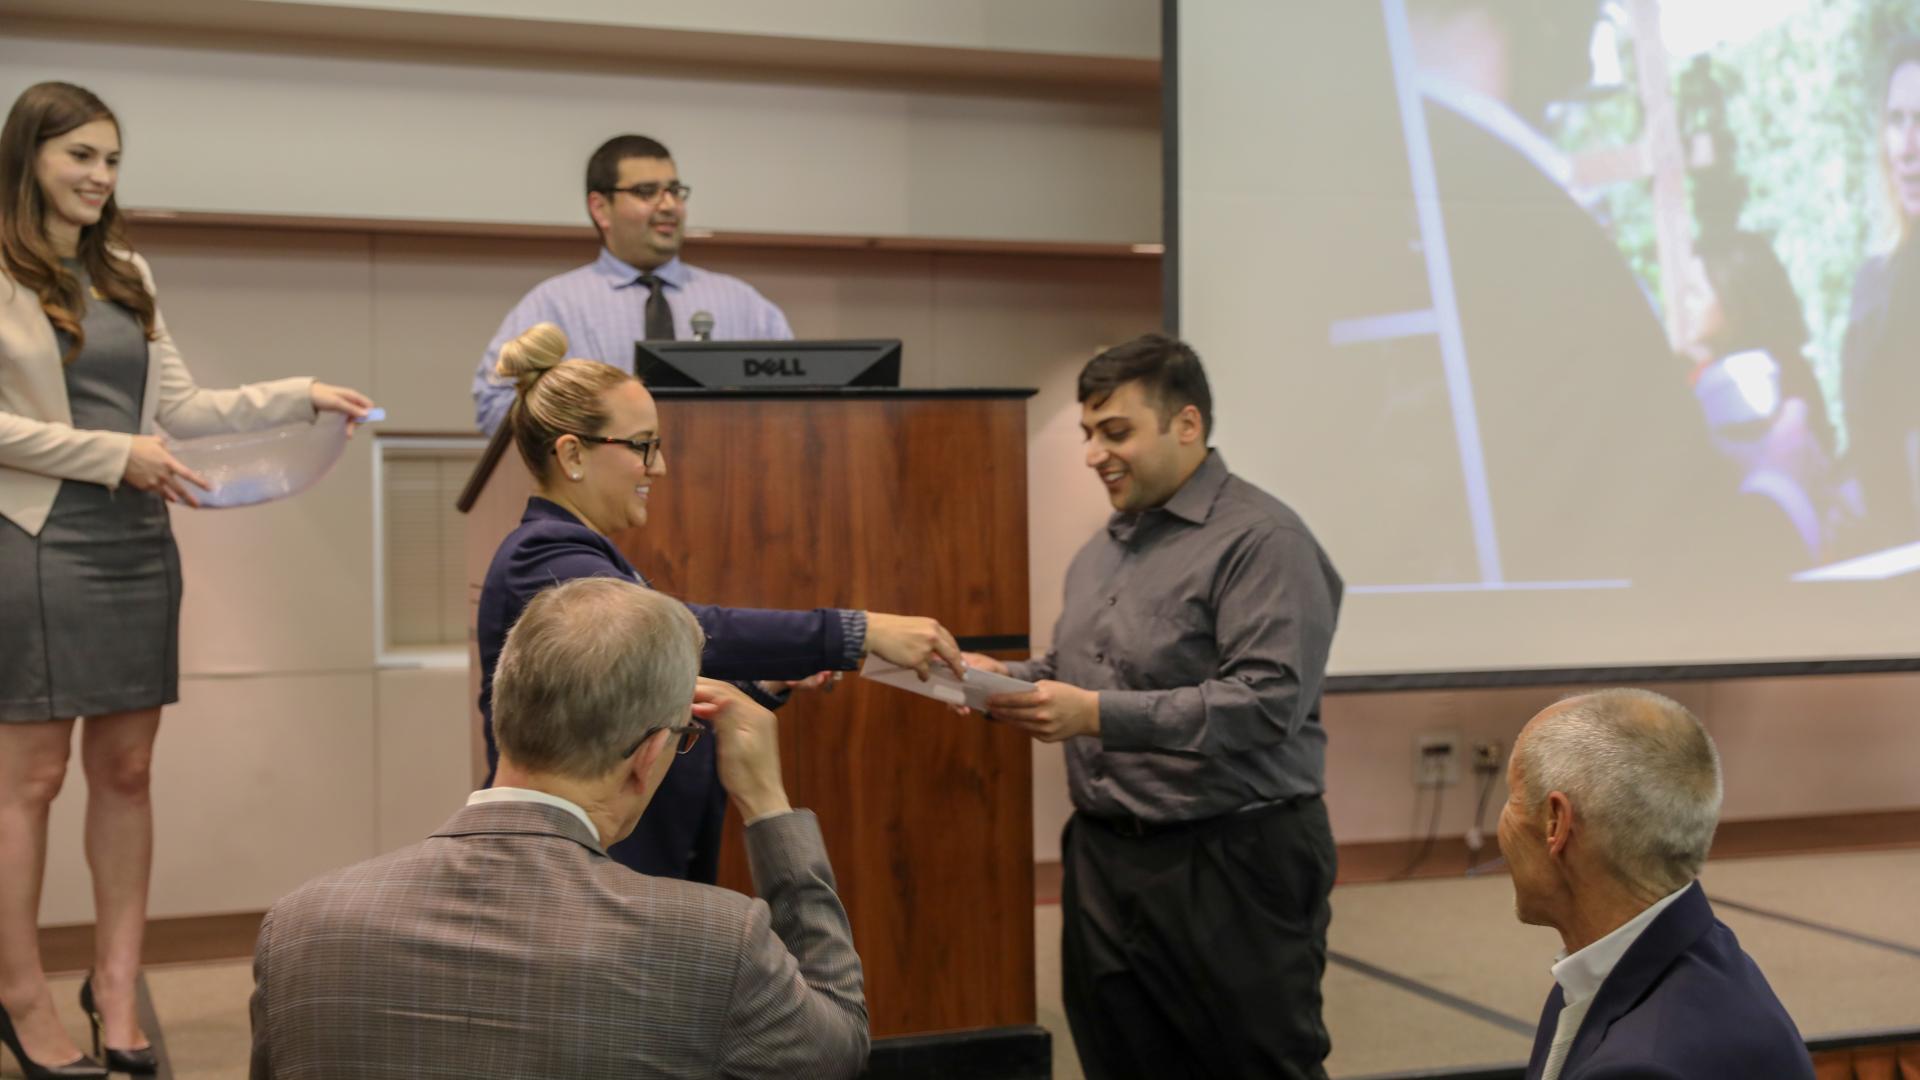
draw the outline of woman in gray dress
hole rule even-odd
[[[94,1028],[94,1050],[120,1071],[153,1072],[154,1058],[136,1019],[135,1002],[152,848],[149,768],[161,707],[177,700],[180,573],[166,502],[196,503],[191,484],[207,485],[169,453],[156,430],[183,437],[272,426],[330,411],[361,419],[371,403],[357,392],[300,377],[217,391],[196,387],[164,328],[145,261],[127,249],[113,196],[120,155],[119,124],[96,96],[68,83],[41,83],[20,95],[0,132],[0,1036],[29,1077],[106,1075],[100,1063],[80,1053],[60,1023],[39,958],[37,922],[50,804],[63,783],[76,725],[88,790],[85,829],[96,907],[95,966],[81,997]]]

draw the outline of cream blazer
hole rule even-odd
[[[74,429],[58,341],[37,295],[0,271],[0,514],[34,536],[42,529],[64,478],[116,488],[124,476],[134,437],[126,433]],[[196,385],[161,319],[156,317],[158,336],[151,342],[139,431],[150,435],[158,429],[178,438],[251,430],[314,417],[309,376],[250,384],[231,390],[207,390]],[[127,254],[152,293],[154,287],[151,271],[141,255]]]

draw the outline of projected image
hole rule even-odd
[[[1463,538],[1452,554],[1428,536],[1418,563],[1394,564],[1387,548],[1359,588],[1618,588],[1734,575],[1771,581],[1887,578],[1920,569],[1920,239],[1920,0],[1389,0],[1384,5],[1397,135],[1414,215],[1370,223],[1381,239],[1367,285],[1333,305],[1328,334],[1336,352],[1423,363],[1428,374],[1381,387],[1391,412],[1373,437],[1409,456],[1387,497],[1437,507],[1426,520]]]

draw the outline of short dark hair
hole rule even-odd
[[[661,142],[643,135],[623,134],[607,140],[592,154],[587,165],[585,183],[587,193],[611,191],[619,184],[619,163],[632,158],[648,158],[671,159],[671,154]]]
[[[1138,381],[1160,417],[1163,431],[1169,426],[1174,415],[1190,404],[1196,408],[1201,420],[1203,437],[1209,437],[1212,429],[1212,399],[1205,371],[1197,354],[1185,343],[1162,333],[1148,333],[1100,353],[1086,364],[1078,377],[1078,402],[1098,407],[1124,384]]]

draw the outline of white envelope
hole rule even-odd
[[[901,667],[870,655],[860,672],[863,677],[953,705],[965,705],[984,712],[988,697],[999,694],[1029,692],[1037,689],[1037,684],[977,669],[968,669],[964,683],[942,662],[935,662],[929,679],[923,682],[913,669]]]

